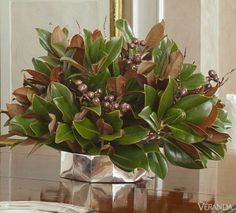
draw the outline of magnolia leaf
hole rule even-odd
[[[71,58],[69,57],[63,56],[65,57],[61,57],[60,60],[60,61],[64,61],[69,63],[70,64],[74,67],[83,72],[86,72],[88,70],[83,66],[81,65]]]
[[[180,80],[183,81],[188,79],[193,73],[196,69],[197,66],[194,64],[183,64],[179,77]]]
[[[149,130],[139,125],[136,125],[132,126],[124,128],[124,133],[122,137],[118,139],[115,140],[114,143],[122,145],[128,145],[137,143],[143,140],[148,136],[149,132]]]
[[[153,70],[157,65],[158,64],[156,64],[151,61],[143,61],[138,67],[137,73],[138,72],[140,74],[147,74]]]
[[[101,106],[101,104],[97,104],[93,106],[83,106],[82,109],[86,109],[95,113],[99,116],[101,116],[102,111]]]
[[[218,115],[218,111],[216,106],[213,106],[211,111],[207,118],[199,125],[198,125],[201,129],[205,129],[211,127],[216,120],[216,119]]]
[[[206,84],[205,76],[200,73],[196,73],[198,74],[194,74],[186,80],[181,82],[182,86],[187,89],[192,90],[197,88],[201,86]]]
[[[204,137],[203,137],[199,135],[195,132],[188,126],[184,124],[171,124],[173,125],[169,125],[169,127],[171,131],[171,137],[172,137],[177,140],[188,144],[200,142],[204,140]]]
[[[90,67],[92,64],[92,62],[90,56],[90,52],[92,44],[92,37],[91,32],[85,29],[84,28],[85,40],[85,50],[86,62]]]
[[[183,109],[182,110],[186,111],[204,103],[210,100],[209,99],[209,98],[202,95],[194,94],[193,95],[189,95],[184,97],[172,107],[179,108]]]
[[[76,35],[72,37],[70,44],[69,48],[70,47],[73,48],[84,48],[84,39],[83,38],[80,34],[76,34]]]
[[[164,20],[161,21],[163,22],[158,23],[152,27],[148,34],[147,35],[145,39],[146,43],[147,46],[153,48],[154,48],[156,44],[160,41],[164,34],[164,30],[165,26]]]
[[[181,70],[184,58],[181,52],[179,50],[175,52],[172,52],[169,57],[169,62],[167,66],[162,75],[163,78],[165,79],[172,78],[172,79],[176,78],[179,74]]]
[[[98,63],[105,55],[106,50],[106,46],[104,41],[102,37],[99,38],[91,44],[90,49],[90,53],[89,51],[90,55],[91,63],[94,64]]]
[[[55,115],[51,113],[49,113],[49,116],[51,120],[49,124],[48,125],[48,129],[51,136],[55,131],[57,128],[57,120]]]
[[[13,95],[17,98],[15,99],[21,103],[25,104],[29,104],[32,100],[32,98],[36,93],[32,88],[28,87],[19,87],[21,88],[16,88],[18,89],[14,90]]]
[[[71,122],[73,120],[74,116],[78,111],[76,105],[74,105],[69,102],[67,102],[67,101],[62,95],[61,97],[53,98],[53,101],[54,103],[61,112],[63,115],[63,117],[62,118],[64,122]]]
[[[224,157],[224,149],[222,145],[223,144],[215,144],[206,142],[203,142],[199,143],[195,145],[208,159],[213,160],[222,160]]]
[[[101,136],[99,138],[105,141],[113,141],[117,139],[122,137],[122,130],[120,130],[118,131],[108,135],[106,134],[99,135]]]
[[[31,130],[32,130],[35,136],[39,137],[43,136],[46,132],[47,134],[47,127],[42,123],[37,120],[33,121],[32,121],[30,125]]]
[[[63,31],[58,25],[53,31],[51,35],[51,46],[55,52],[56,52],[59,57],[62,57],[65,53],[65,51],[69,44],[68,45],[67,37]]]
[[[44,62],[40,60],[33,58],[32,61],[33,65],[35,70],[48,76],[50,76],[51,70],[49,66]]]
[[[116,21],[116,28],[120,30],[122,33],[126,41],[126,42],[130,43],[134,38],[134,34],[132,30],[127,21],[123,19],[120,19]]]
[[[155,122],[153,121],[151,117],[152,111],[150,107],[151,106],[148,106],[144,108],[143,109],[138,115],[139,117],[146,121],[153,130],[157,132],[159,129]]]
[[[12,118],[18,115],[21,115],[25,113],[27,109],[23,106],[18,104],[8,104],[6,105],[7,107],[7,111],[10,118]]]
[[[210,114],[212,110],[213,105],[212,105],[211,101],[207,101],[192,108],[186,111],[186,121],[191,122],[189,123],[198,124],[196,125],[203,123],[203,122]]]
[[[26,69],[27,70],[23,70],[28,73],[33,77],[31,78],[39,84],[43,85],[48,86],[50,82],[50,80],[48,76],[40,72],[38,72],[34,70]]]
[[[126,79],[122,76],[121,75],[117,77],[112,77],[108,79],[107,83],[107,87],[109,91],[113,92],[117,95],[115,96],[123,96],[125,92]]]
[[[166,159],[163,154],[159,151],[160,152],[154,152],[148,153],[147,157],[148,157],[149,166],[152,172],[153,172],[159,177],[162,179],[164,179],[166,176],[168,172],[168,164]]]
[[[148,154],[149,153],[156,152],[160,152],[159,145],[158,147],[157,143],[146,143],[144,144],[139,144],[139,148],[140,146],[144,151],[144,152]]]
[[[36,94],[33,98],[32,104],[32,108],[34,112],[43,117],[48,119],[49,118],[49,114],[51,113],[55,114],[58,119],[62,118],[61,117],[61,113],[60,112],[55,105],[48,101],[47,101],[41,97],[37,95]]]
[[[174,92],[177,84],[175,80],[174,79],[170,79],[168,84],[165,90],[161,96],[159,106],[157,113],[157,114],[159,117],[163,117],[166,111],[173,105],[174,101]]]
[[[120,132],[120,128],[121,129],[123,125],[123,120],[119,117],[121,117],[120,111],[118,110],[116,110],[105,114],[104,117],[103,116],[105,122],[111,125],[115,133],[116,132]]]
[[[98,136],[99,135],[99,131],[98,133],[96,126],[87,118],[82,119],[84,120],[79,120],[73,121],[73,125],[78,133],[85,139],[90,140]]]
[[[109,135],[113,133],[113,129],[111,125],[105,122],[104,119],[100,118],[96,121],[96,125],[98,130],[101,134]]]
[[[131,171],[135,169],[136,168],[142,168],[148,170],[148,163],[147,158],[143,150],[137,146],[135,145],[129,145],[127,146],[117,146],[114,153],[110,154],[110,157],[113,163],[122,169],[126,170],[127,171]]]
[[[179,123],[185,120],[186,118],[186,114],[182,109],[178,108],[170,108],[167,112],[166,116],[165,121],[167,124]]]
[[[40,43],[43,48],[49,53],[53,54],[53,55],[55,54],[51,46],[51,33],[48,31],[43,29],[37,28],[36,29],[36,30],[38,34]]]
[[[72,92],[64,85],[60,83],[56,82],[51,82],[51,83],[49,87],[50,95],[51,99],[53,99],[58,97],[62,97],[70,104],[74,103],[74,100]]]
[[[209,141],[214,143],[218,143],[227,141],[230,137],[227,133],[225,133],[219,132],[213,129],[214,128],[210,128],[205,130],[206,132],[209,136],[207,139]]]
[[[48,56],[44,56],[38,57],[41,59],[45,62],[51,67],[53,68],[58,66],[62,64],[61,63],[60,60],[52,55]]]
[[[53,82],[51,81],[58,82],[59,82],[59,75],[61,72],[61,67],[56,67],[52,69],[50,76],[50,81]]]
[[[117,59],[120,54],[123,45],[123,41],[122,37],[120,38],[111,38],[106,44],[106,54],[105,58],[99,66],[98,71],[104,71],[113,61]]]
[[[148,85],[144,85],[145,102],[144,106],[147,107],[145,106],[150,106],[150,107],[153,111],[155,107],[156,107],[158,99],[158,91],[152,87]]]
[[[168,161],[172,163],[173,165],[180,166],[186,168],[197,169],[206,168],[206,162],[201,159],[201,157],[199,153],[195,147],[191,145],[187,144],[182,144],[181,148],[179,145],[178,145],[171,142],[168,142],[164,143],[164,148],[165,156],[167,157]]]
[[[57,128],[56,133],[55,143],[59,143],[67,141],[73,142],[75,140],[72,130],[68,124],[62,123],[60,124],[59,124]]]

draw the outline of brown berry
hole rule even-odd
[[[179,91],[180,96],[184,96],[187,95],[188,91],[186,88],[181,88]]]
[[[209,82],[213,79],[209,76],[206,76],[206,80]]]
[[[134,70],[136,70],[136,65],[132,65],[131,69],[132,68]]]
[[[135,62],[140,63],[142,61],[141,56],[140,54],[135,54]]]
[[[140,43],[141,46],[145,46],[146,45],[146,41],[145,40],[141,40]]]
[[[134,43],[130,43],[129,46],[131,49],[134,49],[136,45]]]
[[[81,83],[78,87],[78,90],[83,93],[87,91],[87,85],[82,83],[82,85]]]
[[[209,82],[206,86],[206,89],[211,89],[212,87],[212,86]]]
[[[95,104],[99,104],[100,103],[100,99],[97,97],[96,97],[92,99],[92,102]]]
[[[75,85],[80,86],[78,85],[82,84],[82,81],[79,79],[78,79],[74,81]]]
[[[132,62],[131,60],[127,60],[127,64],[129,65],[133,63]]]
[[[109,99],[109,96],[105,96],[104,99],[106,101],[110,100]]]
[[[119,104],[118,103],[114,103],[113,106],[114,109],[119,109]]]
[[[108,100],[112,102],[112,100],[113,102],[115,97],[113,95],[109,95],[108,98]]]
[[[100,88],[96,90],[97,93],[102,94],[102,88],[101,90]]]
[[[135,37],[132,41],[132,43],[137,44],[139,43],[139,40],[136,38]]]
[[[91,91],[90,90],[87,94],[89,98],[92,98],[90,99],[94,98],[95,94],[95,93]]]
[[[208,73],[211,78],[213,78],[217,75],[216,74],[215,70],[209,70]]]
[[[110,107],[110,103],[108,102],[104,102],[104,104],[103,104],[105,108],[109,108]]]
[[[131,108],[131,106],[129,104],[125,103],[124,102],[121,106],[121,111],[124,113],[130,110]]]

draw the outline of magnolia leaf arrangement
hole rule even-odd
[[[14,102],[7,105],[7,111],[1,111],[10,117],[6,124],[9,128],[9,134],[1,136],[1,145],[35,144],[33,151],[43,145],[47,145],[58,150],[93,155],[108,155],[114,164],[126,171],[131,171],[138,167],[153,171],[160,179],[166,176],[168,169],[168,161],[175,165],[187,168],[196,169],[206,168],[207,160],[221,160],[224,156],[226,145],[230,138],[226,131],[231,125],[223,104],[215,95],[218,89],[226,80],[219,78],[214,70],[210,70],[207,77],[196,71],[196,64],[183,63],[184,57],[174,41],[169,39],[164,33],[164,22],[156,24],[150,31],[144,40],[137,40],[126,20],[118,20],[115,25],[122,33],[122,37],[104,38],[101,32],[97,30],[93,32],[84,29],[84,36],[78,34],[68,40],[68,29],[57,27],[51,32],[36,28],[41,46],[46,50],[47,55],[32,59],[34,69],[25,69],[23,87],[17,89],[13,92]],[[12,139],[13,135],[24,136],[24,139]],[[159,148],[163,148],[163,153]]]

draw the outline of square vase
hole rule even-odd
[[[66,152],[61,152],[61,165],[60,176],[63,178],[74,180],[89,182],[108,182],[112,183],[116,182],[120,183],[133,182],[139,181],[147,172],[143,169],[136,169],[131,172],[126,172],[114,165],[108,156],[92,155],[81,154],[77,154]]]

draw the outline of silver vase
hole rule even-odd
[[[68,179],[89,182],[108,182],[113,183],[117,182],[122,183],[139,181],[147,172],[143,169],[136,169],[131,172],[126,172],[114,165],[108,156],[92,155],[81,154],[77,154],[66,152],[61,152],[61,166],[60,177]]]

